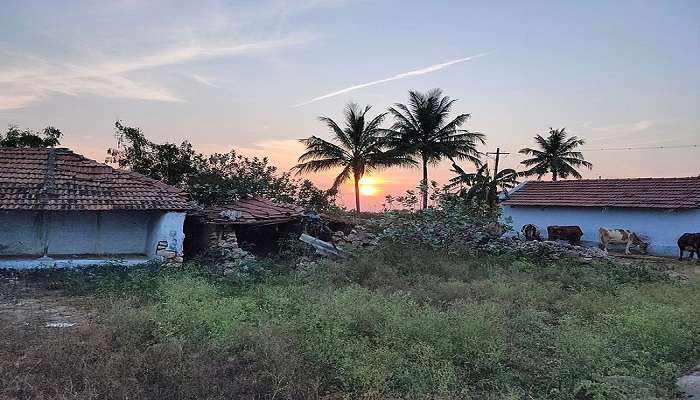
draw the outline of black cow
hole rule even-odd
[[[526,224],[521,228],[521,232],[522,232],[527,242],[528,241],[540,241],[541,237],[538,229],[536,225],[530,224]]]
[[[568,241],[571,245],[579,243],[583,234],[582,229],[578,226],[547,226],[548,240],[552,241],[557,240],[561,240]]]
[[[680,253],[679,260],[683,260],[684,251],[689,251],[690,255],[689,259],[692,260],[695,253],[697,256],[700,260],[700,233],[684,233],[677,241]]]

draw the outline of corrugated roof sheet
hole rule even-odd
[[[690,177],[686,178],[648,178],[626,179],[573,180],[555,181],[529,181],[514,192],[502,204],[511,206],[548,206],[581,207],[651,208],[660,209],[687,209],[700,208],[700,177]]]
[[[65,148],[0,148],[0,209],[5,210],[188,210],[187,197],[182,191],[134,172],[119,170],[86,158]]]
[[[203,211],[191,213],[192,215],[199,216],[203,216],[208,223],[229,224],[252,225],[285,223],[296,219],[300,219],[304,209],[303,207],[277,202],[263,198],[249,198],[226,204],[208,206]]]

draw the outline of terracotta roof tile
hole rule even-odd
[[[689,177],[687,178],[659,178],[613,179],[549,181],[530,181],[525,183],[518,189],[510,194],[502,204],[512,206],[549,206],[582,207],[651,208],[664,209],[687,209],[700,208],[700,177]]]
[[[282,223],[301,218],[304,208],[294,205],[276,202],[265,198],[251,198],[244,199],[228,204],[207,206],[203,211],[191,213],[195,215],[206,217],[207,222],[222,224],[239,224],[243,225],[250,224],[261,224]]]
[[[67,149],[27,148],[0,148],[0,209],[25,210],[104,210],[127,209],[154,210],[185,210],[189,209],[184,192],[175,188],[133,172],[119,170],[86,158]]]

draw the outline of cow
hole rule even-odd
[[[644,242],[635,232],[627,229],[617,229],[599,228],[599,238],[602,249],[607,252],[607,248],[609,244],[626,244],[625,252],[626,256],[630,254],[630,248],[635,246],[639,248],[643,254],[647,254],[648,243]]]
[[[528,241],[541,241],[541,238],[540,233],[536,225],[530,224],[526,224],[521,228],[521,232],[522,232],[527,242]]]
[[[557,240],[561,240],[568,241],[571,245],[579,243],[583,234],[582,229],[578,226],[547,226],[548,240],[553,241]]]
[[[684,251],[689,251],[690,255],[689,259],[692,260],[695,253],[700,260],[700,233],[684,233],[677,241],[680,253],[679,260],[682,261],[683,259]]]

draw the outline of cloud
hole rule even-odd
[[[649,129],[655,124],[655,120],[639,120],[639,121],[628,123],[615,124],[611,125],[595,127],[591,127],[592,131],[605,132],[637,132]]]
[[[201,83],[201,84],[215,88],[218,88],[218,86],[214,84],[211,78],[207,78],[197,74],[191,74],[190,77],[197,82]]]
[[[292,107],[297,107],[305,105],[342,94],[352,91],[392,81],[402,79],[408,77],[426,74],[438,71],[452,65],[485,56],[490,53],[489,52],[461,58],[438,64],[436,64],[420,69],[397,74],[388,78],[373,81],[356,85],[342,89],[323,95],[314,98],[304,102],[295,105]]]
[[[622,138],[632,136],[648,130],[658,124],[658,121],[652,120],[640,120],[635,122],[614,124],[605,126],[594,126],[590,123],[584,124],[584,127],[589,129],[594,132],[599,132],[607,135],[600,137],[596,137],[588,141],[597,141]]]
[[[157,101],[176,102],[184,101],[166,88],[155,86],[146,82],[137,81],[126,76],[130,72],[196,61],[213,57],[223,57],[253,53],[302,43],[305,39],[293,38],[286,39],[219,45],[200,45],[178,46],[174,48],[157,51],[150,55],[124,60],[116,60],[98,63],[86,67],[67,63],[53,62],[34,57],[26,65],[0,71],[0,110],[21,108],[47,99],[56,94],[75,96],[84,95]],[[203,84],[213,85],[205,77],[192,77]]]

